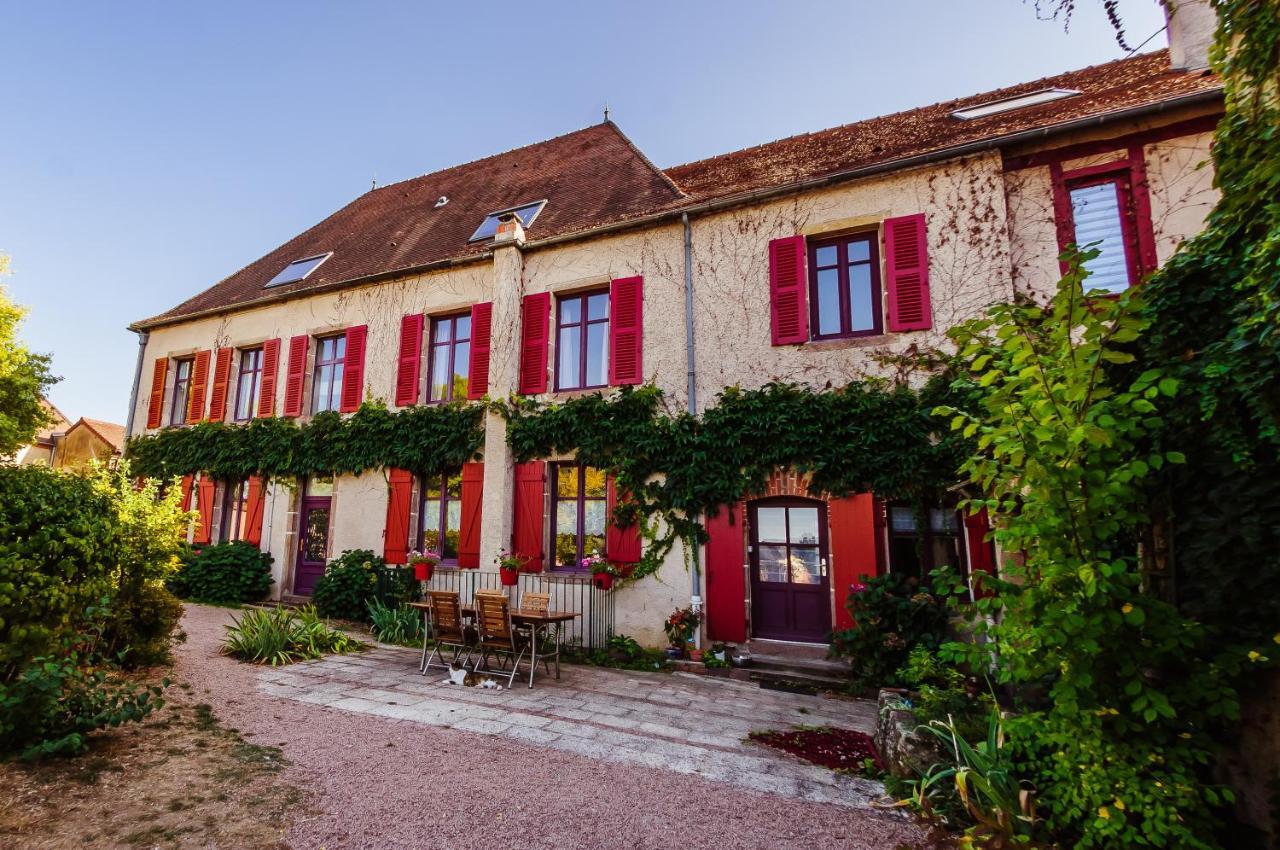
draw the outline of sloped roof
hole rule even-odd
[[[125,434],[125,427],[120,424],[82,417],[73,425],[67,429],[68,433],[75,428],[82,425],[88,428],[103,440],[115,448],[118,452],[123,453],[126,441]]]
[[[973,96],[792,137],[660,171],[610,122],[367,192],[320,223],[222,281],[163,314],[134,324],[139,328],[168,323],[194,314],[246,306],[286,295],[479,256],[489,249],[486,243],[467,244],[470,236],[487,213],[542,199],[549,201],[528,232],[531,242],[681,210],[751,192],[772,189],[863,167],[879,165],[986,141],[992,143],[1028,131],[1045,131],[1084,118],[1099,118],[1132,109],[1220,91],[1221,83],[1212,73],[1171,71],[1166,49]],[[1081,95],[968,121],[952,118],[952,110],[1053,87],[1080,90]],[[265,284],[291,261],[332,251],[334,255],[303,281],[265,289]],[[444,207],[434,207],[441,195],[451,199]]]
[[[46,399],[41,399],[42,405],[52,418],[50,424],[36,432],[33,443],[47,445],[51,444],[54,433],[64,431],[71,423],[58,408]]]

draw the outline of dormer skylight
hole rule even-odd
[[[267,288],[275,286],[297,282],[303,280],[328,259],[332,256],[333,252],[328,252],[323,254],[316,255],[291,262],[266,284]]]
[[[950,113],[953,118],[964,120],[971,120],[1050,102],[1081,94],[1078,90],[1051,88],[955,110]]]
[[[547,203],[546,199],[489,213],[468,241],[473,242],[491,238],[495,235],[499,222],[499,217],[508,213],[515,213],[519,218],[523,227],[529,228]]]

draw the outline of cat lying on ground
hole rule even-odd
[[[479,687],[485,689],[501,689],[505,687],[491,677],[471,670],[464,665],[450,663],[448,677],[441,683],[448,684],[455,684],[470,687]]]

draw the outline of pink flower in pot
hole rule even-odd
[[[619,569],[608,562],[604,557],[594,553],[581,561],[581,567],[591,573],[594,586],[601,590],[608,590],[612,588],[615,577],[619,575]]]
[[[415,551],[409,553],[408,563],[414,568],[416,581],[428,581],[432,578],[435,566],[437,566],[441,559],[438,553],[434,551]]]
[[[501,582],[502,586],[515,586],[518,582],[520,573],[525,571],[527,560],[527,556],[516,554],[503,549],[495,561],[499,568]]]

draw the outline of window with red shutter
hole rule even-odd
[[[547,388],[547,371],[550,305],[550,293],[543,292],[524,296],[522,318],[520,371],[518,392],[525,395],[544,393]]]
[[[251,476],[248,480],[248,486],[245,509],[246,516],[243,539],[254,546],[260,546],[262,539],[262,530],[265,500],[265,483],[263,478],[258,476]]]
[[[299,335],[291,338],[289,349],[289,360],[287,370],[283,415],[287,417],[296,417],[302,415],[302,410],[309,341],[309,335]]]
[[[480,538],[482,526],[482,511],[484,464],[480,462],[463,463],[461,474],[461,510],[458,549],[458,566],[462,568],[479,568]]]
[[[770,284],[772,345],[800,344],[808,341],[808,313],[806,296],[807,278],[805,271],[805,238],[799,235],[772,240],[769,244],[769,278]]]
[[[929,280],[926,221],[923,213],[884,220],[888,313],[888,331],[924,330],[932,326]]]
[[[389,495],[386,518],[384,545],[384,560],[390,564],[406,564],[407,560],[410,519],[410,508],[412,499],[413,477],[412,472],[394,468],[389,470]]]
[[[205,410],[205,401],[207,393],[211,350],[202,350],[195,354],[187,413],[187,424],[193,424],[203,419]]]
[[[187,474],[181,480],[181,508],[184,512],[191,510],[191,497],[194,480],[194,475]]]
[[[643,382],[643,277],[632,277],[612,281],[610,291],[610,384],[615,386],[639,384]]]
[[[971,584],[975,598],[991,596],[993,592],[980,573],[993,577],[997,575],[994,543],[987,538],[991,529],[987,510],[984,508],[976,514],[965,514],[964,519]]]
[[[153,372],[153,379],[149,401],[147,423],[147,429],[159,428],[162,424],[164,392],[169,358],[160,358],[155,361]]]
[[[747,639],[746,619],[745,526],[741,505],[721,506],[716,515],[706,517],[704,526],[709,538],[705,547],[707,596],[706,609],[706,621],[709,638],[720,641],[741,642]]]
[[[619,496],[613,476],[608,476],[607,483],[606,516],[607,520],[605,553],[608,560],[616,564],[637,564],[641,558],[641,544],[640,529],[636,523],[621,528],[615,524],[613,519],[615,509],[619,501]]]
[[[264,341],[262,352],[262,367],[261,386],[256,413],[257,417],[270,417],[274,414],[275,393],[278,371],[281,339],[275,338]]]
[[[201,474],[197,487],[197,510],[199,514],[196,527],[193,543],[200,545],[210,544],[212,537],[213,508],[215,492],[215,481],[206,474]]]
[[[512,550],[515,555],[524,557],[527,571],[542,571],[545,561],[545,550],[543,514],[546,464],[543,460],[515,464],[514,475],[514,513],[512,543]]]
[[[397,369],[395,400],[396,406],[406,406],[416,404],[419,396],[420,371],[424,318],[421,313],[406,315],[402,319]]]
[[[225,417],[227,396],[230,383],[230,373],[234,349],[230,348],[218,348],[214,357],[214,372],[212,392],[209,404],[208,420],[218,422],[222,421]]]
[[[492,302],[484,302],[473,305],[471,313],[472,320],[467,399],[473,400],[482,399],[488,392],[488,383],[490,359],[492,316]]]
[[[845,605],[853,583],[882,573],[877,544],[876,501],[871,494],[855,494],[843,498],[830,500],[828,504],[828,519],[830,532],[831,582],[835,610],[834,629],[853,628],[853,620]]]
[[[346,340],[342,382],[340,411],[345,413],[357,411],[363,399],[364,387],[363,375],[367,334],[367,325],[348,328],[345,335]]]

